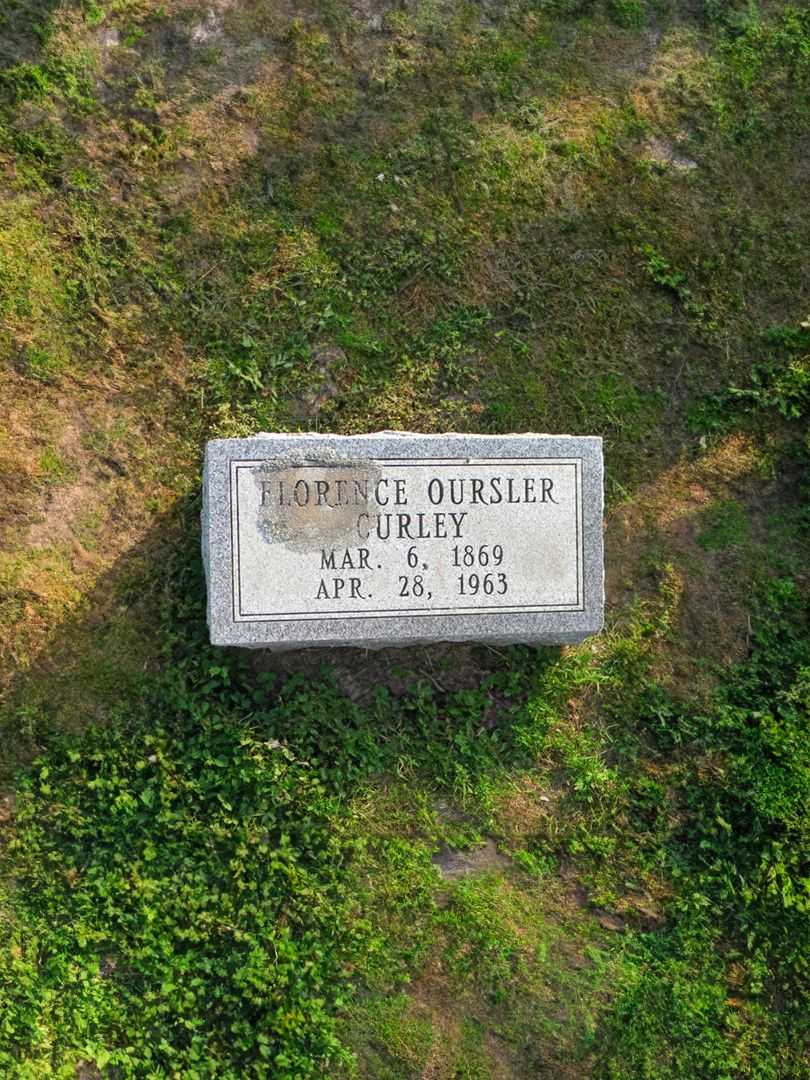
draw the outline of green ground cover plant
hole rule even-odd
[[[0,13],[0,926],[0,1069],[5,1077],[390,1077],[800,1080],[808,1076],[810,642],[807,565],[810,496],[807,157],[810,128],[810,23],[803,3],[555,0],[300,4],[13,0]],[[606,440],[607,627],[576,649],[471,647],[283,659],[233,654],[207,645],[199,548],[199,461],[203,439],[271,429],[361,431],[379,428],[592,431]]]
[[[627,940],[594,940],[583,984],[618,981],[597,1068],[612,1076],[718,1075],[756,1069],[756,1075],[801,1075],[807,986],[808,682],[810,647],[805,607],[791,582],[777,581],[759,603],[750,657],[731,671],[701,711],[674,700],[649,676],[627,701],[628,669],[645,667],[647,618],[582,664],[516,649],[506,684],[502,673],[478,692],[446,696],[423,684],[398,702],[381,695],[372,708],[357,708],[326,681],[290,681],[278,692],[238,661],[223,666],[200,642],[140,707],[53,748],[18,789],[15,834],[5,853],[9,947],[3,961],[5,1067],[64,1071],[83,1061],[112,1065],[125,1076],[178,1071],[198,1075],[315,1075],[344,1056],[334,1016],[363,985],[370,999],[354,1024],[368,1023],[379,1001],[441,955],[447,977],[460,996],[477,987],[489,1009],[510,1015],[506,1038],[565,1037],[582,1058],[595,1044],[596,1018],[583,1036],[538,1011],[548,991],[548,936],[558,943],[561,930],[538,905],[538,886],[570,859],[608,905],[656,877],[668,880],[667,923],[650,931],[630,913]],[[538,770],[537,759],[565,776],[568,805],[550,832],[538,829],[508,873],[456,882],[445,899],[431,855],[439,842],[474,846],[478,836],[501,831],[495,795],[509,782]],[[623,715],[621,731],[612,735],[614,764],[605,764],[605,736],[571,730],[564,703],[583,684],[602,688],[608,714]],[[390,774],[409,777],[393,804],[412,824],[381,836],[359,809]],[[516,699],[511,716],[489,740],[473,735],[494,687]],[[429,807],[438,794],[454,798],[465,813],[460,822],[442,824]],[[649,771],[664,752],[672,761],[667,790]]]

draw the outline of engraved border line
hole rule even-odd
[[[409,459],[374,457],[367,460],[403,467],[423,467],[427,464],[434,465],[472,467],[491,467],[510,464],[526,466],[544,464],[560,466],[571,465],[574,469],[575,495],[575,545],[577,565],[577,594],[576,605],[482,605],[466,608],[444,608],[428,610],[421,608],[402,608],[392,611],[317,612],[244,613],[241,604],[241,562],[238,473],[240,468],[255,468],[266,463],[266,459],[245,459],[231,460],[229,472],[232,557],[232,606],[234,623],[241,623],[398,618],[403,616],[448,617],[481,614],[579,613],[585,611],[583,574],[584,570],[583,531],[580,526],[582,514],[581,481],[583,458],[501,458],[497,459],[433,458]],[[330,465],[315,461],[299,464],[296,468],[324,468]],[[234,506],[236,511],[236,527],[234,531]],[[352,464],[347,462],[338,466],[345,468]]]

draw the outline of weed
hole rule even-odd
[[[658,285],[671,291],[689,315],[699,319],[706,317],[707,309],[705,305],[699,303],[695,300],[693,290],[687,286],[687,275],[683,271],[674,269],[662,254],[653,245],[647,244],[642,247],[641,252],[645,258],[645,267],[652,280]]]
[[[83,1060],[135,1074],[158,1068],[208,1075],[246,1075],[270,1067],[278,1077],[314,1075],[339,1052],[330,1016],[345,987],[348,963],[363,949],[361,927],[350,928],[350,860],[355,847],[347,830],[335,830],[334,807],[312,772],[280,747],[222,719],[214,726],[186,728],[178,715],[172,728],[133,727],[134,717],[51,754],[19,792],[16,835],[7,848],[20,905],[7,929],[14,942],[3,964],[4,1009],[2,1061],[9,1071],[21,1050],[34,1062],[55,1059],[58,1068]],[[62,988],[44,1027],[30,1025],[30,1014],[52,999],[57,986]]]
[[[25,351],[25,370],[33,377],[44,382],[49,382],[55,380],[64,366],[64,362],[42,349],[30,345]]]
[[[763,17],[754,4],[744,9],[729,12],[725,20],[727,37],[720,50],[718,61],[723,93],[716,99],[714,107],[719,123],[738,140],[751,140],[761,136],[768,121],[794,128],[802,126],[807,121],[806,91],[810,74],[808,47],[810,40],[810,16],[806,8],[787,4],[769,19]]]
[[[39,469],[47,483],[57,483],[64,480],[69,475],[69,467],[63,459],[53,447],[46,447],[41,453],[39,461]]]
[[[801,1048],[808,1035],[802,1002],[808,987],[808,936],[806,881],[810,762],[805,751],[810,707],[807,678],[810,649],[806,612],[792,583],[776,581],[759,607],[751,656],[731,673],[708,714],[687,719],[679,708],[672,710],[662,728],[663,712],[655,708],[662,737],[679,739],[679,729],[687,725],[694,773],[684,786],[689,816],[671,841],[669,859],[680,887],[677,901],[678,921],[667,935],[642,939],[641,949],[628,969],[628,982],[613,1014],[609,1047],[603,1062],[605,1077],[715,1075],[741,1070],[768,1077],[801,1074]],[[778,1012],[768,1011],[776,996],[783,1002]],[[734,994],[727,988],[733,968]],[[748,1025],[759,1025],[759,1037]],[[794,1029],[789,1037],[783,1023]]]
[[[736,398],[750,403],[759,408],[775,408],[786,419],[800,419],[810,411],[810,332],[804,329],[776,328],[764,335],[764,340],[773,358],[770,362],[756,368],[752,374],[752,386],[744,389],[732,388],[729,394]]]
[[[645,21],[645,12],[642,0],[610,0],[608,7],[611,15],[621,27],[639,29]]]
[[[724,500],[714,504],[702,513],[702,527],[697,538],[699,544],[707,550],[724,549],[731,545],[743,542],[748,535],[748,522],[743,508],[734,500]]]
[[[92,109],[94,98],[86,60],[82,58],[53,58],[42,64],[21,63],[0,71],[0,92],[15,104],[28,101],[37,102],[56,95],[78,114]]]

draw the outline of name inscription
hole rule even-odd
[[[340,464],[308,463],[289,466],[255,459],[230,462],[230,486],[234,621],[269,621],[336,618],[583,610],[582,501],[582,462],[579,458],[521,459],[492,460],[386,459]]]

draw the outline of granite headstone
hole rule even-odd
[[[205,457],[202,541],[208,592],[208,624],[214,644],[283,649],[317,645],[377,647],[444,641],[572,643],[600,630],[603,619],[603,471],[601,438],[589,436],[428,434],[382,432],[368,435],[272,434],[209,441]]]

